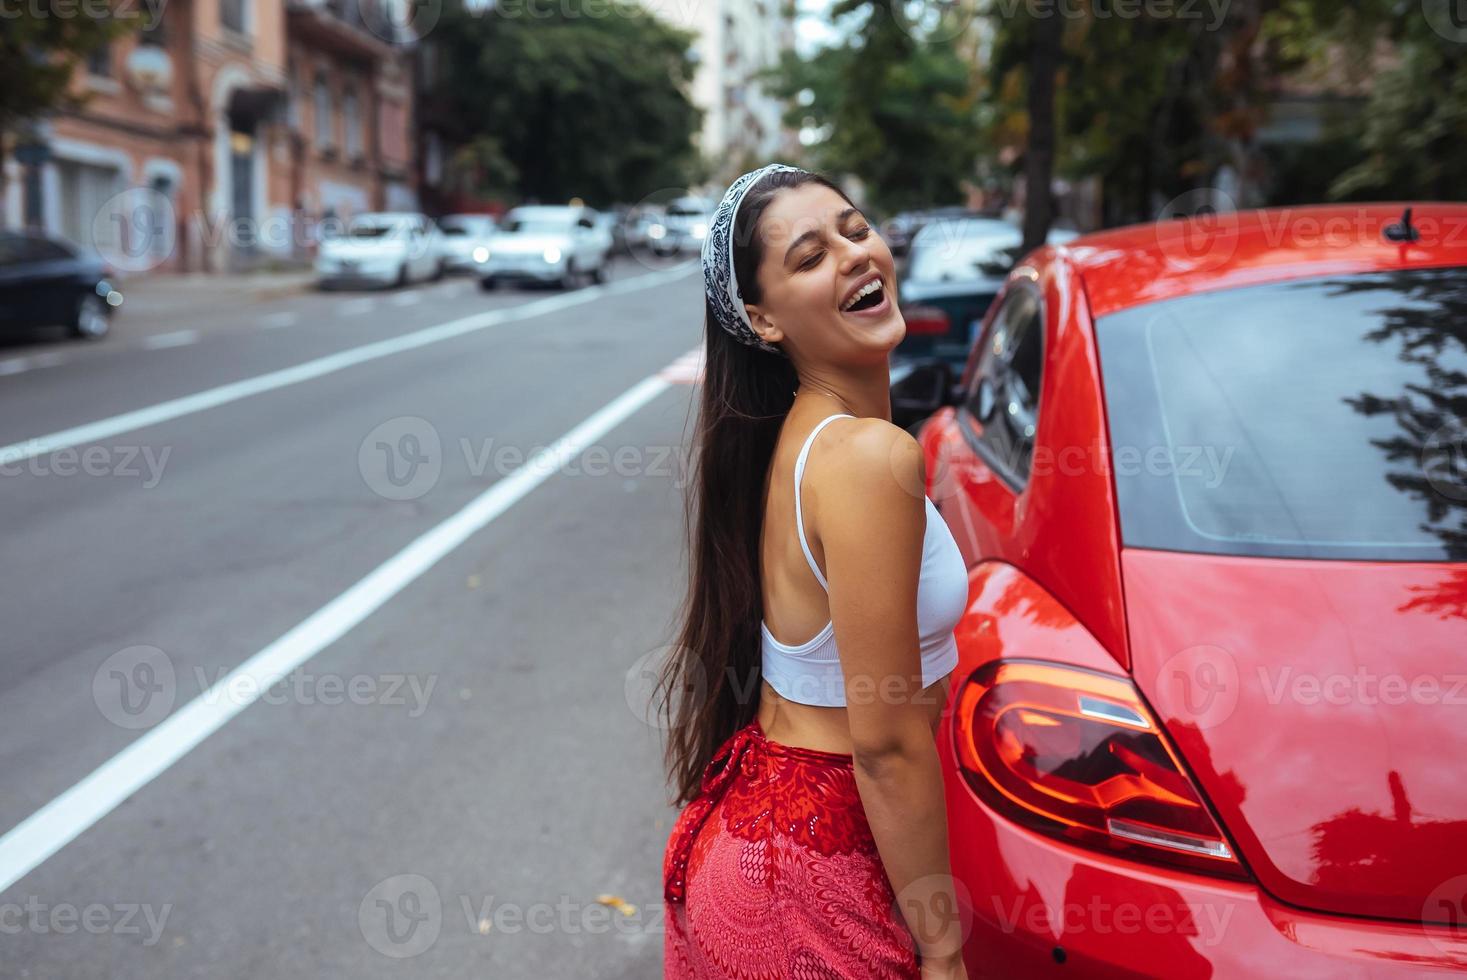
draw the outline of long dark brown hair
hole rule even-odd
[[[691,457],[690,491],[684,499],[689,561],[689,589],[677,613],[677,637],[657,679],[658,708],[667,731],[666,760],[675,805],[681,806],[698,795],[703,770],[721,743],[756,715],[760,681],[760,624],[763,616],[760,558],[764,487],[781,428],[793,402],[799,376],[786,356],[743,344],[719,325],[705,297],[705,368]],[[756,276],[763,250],[758,224],[778,191],[818,182],[851,203],[849,197],[827,177],[806,171],[780,171],[768,175],[746,193],[734,222],[732,238],[735,275],[744,301],[757,304],[763,296]]]

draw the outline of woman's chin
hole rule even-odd
[[[883,301],[882,305],[872,310],[839,314],[847,331],[858,337],[863,344],[891,348],[899,344],[906,334],[906,325],[899,309],[888,301]]]

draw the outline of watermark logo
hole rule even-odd
[[[659,678],[679,648],[673,644],[652,650],[642,656],[627,670],[624,680],[624,693],[627,705],[635,716],[649,727],[665,732],[670,726],[670,718],[675,718],[679,706],[703,704],[708,695],[708,683],[701,664],[696,658],[686,658],[682,687],[673,693],[673,702],[666,718],[660,708],[662,693],[659,689]]]
[[[897,0],[891,6],[893,18],[902,31],[917,41],[928,43],[940,43],[954,40],[968,31],[977,13],[977,0]]]
[[[401,501],[418,499],[433,489],[441,475],[443,460],[441,441],[436,428],[424,418],[413,416],[402,416],[387,421],[374,428],[361,442],[358,452],[358,468],[367,487],[382,498]]]
[[[692,259],[700,256],[716,203],[698,195],[687,187],[668,187],[654,190],[635,203],[621,218],[621,228],[628,250],[635,261],[649,270],[665,268],[668,263],[681,259]]]
[[[177,693],[177,682],[174,666],[170,658],[159,648],[141,645],[126,648],[109,656],[93,675],[92,690],[94,703],[107,720],[122,728],[135,730],[149,728],[161,721],[172,709]]]
[[[1438,928],[1426,927],[1427,936],[1433,945],[1444,952],[1460,953],[1467,938],[1467,875],[1458,875],[1444,881],[1430,892],[1423,905],[1422,918],[1425,923],[1444,923],[1448,927],[1445,934]]]
[[[1157,672],[1152,689],[1159,709],[1163,714],[1203,730],[1222,724],[1234,713],[1239,698],[1240,680],[1237,662],[1233,655],[1222,647],[1204,644],[1187,648],[1168,658]]]
[[[442,902],[436,886],[424,875],[409,873],[391,876],[377,883],[363,898],[358,911],[358,925],[363,936],[373,949],[391,958],[410,958],[427,951],[436,941],[442,927]]]
[[[133,273],[149,271],[164,263],[175,251],[178,216],[171,198],[161,191],[148,187],[132,187],[109,198],[94,215],[90,231],[94,248],[107,263],[118,271]]]
[[[951,874],[933,874],[915,879],[894,896],[893,909],[900,915],[923,948],[938,954],[959,953],[972,931],[973,908],[971,894],[965,883]]]
[[[412,43],[426,36],[435,27],[442,15],[442,0],[356,0],[361,21],[372,34],[390,44],[404,45]]]
[[[1210,269],[1223,265],[1235,254],[1239,238],[1239,226],[1236,203],[1227,193],[1215,188],[1198,188],[1174,198],[1160,212],[1154,226],[1158,248],[1169,261],[1191,268]]]
[[[1422,468],[1429,484],[1435,492],[1448,499],[1457,502],[1467,501],[1467,426],[1458,420],[1439,428],[1429,436],[1423,446],[1422,457]]]
[[[1455,43],[1467,43],[1467,0],[1422,0],[1422,13],[1426,21],[1433,31],[1446,40]]]

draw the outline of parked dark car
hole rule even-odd
[[[96,339],[108,333],[112,312],[121,305],[123,297],[113,282],[109,268],[102,261],[84,256],[68,244],[39,234],[0,231],[0,330],[7,333],[44,326],[65,325],[75,336]]]
[[[925,370],[920,378],[911,375],[918,366],[940,364],[950,382],[962,373],[978,329],[1008,275],[1021,256],[1022,231],[1008,222],[959,214],[929,220],[916,236],[900,274],[898,295],[906,326],[906,336],[891,355],[892,410],[894,423],[910,428],[920,423],[929,413],[929,387],[939,375]],[[1053,228],[1048,237],[1049,244],[1060,244],[1075,237],[1075,232]]]

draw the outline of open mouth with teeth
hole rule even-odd
[[[880,278],[874,278],[852,294],[841,307],[842,311],[848,313],[865,311],[874,309],[880,306],[885,298],[884,286]]]

